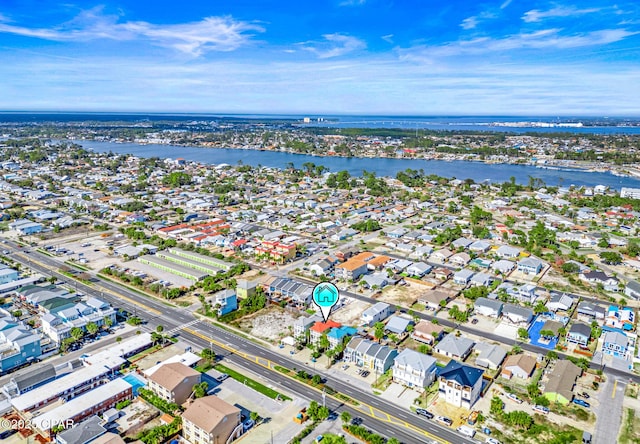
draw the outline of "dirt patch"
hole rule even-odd
[[[399,305],[405,307],[409,307],[415,303],[420,295],[428,289],[429,287],[418,284],[411,283],[407,283],[407,285],[398,285],[391,287],[385,288],[379,298],[380,301],[383,301],[393,305]]]
[[[271,307],[254,315],[246,317],[240,320],[239,327],[253,336],[270,341],[275,341],[280,339],[285,336],[292,334],[294,322],[298,316],[291,312],[278,307]]]
[[[332,313],[331,318],[333,321],[348,325],[358,325],[362,324],[361,318],[362,312],[371,306],[371,305],[365,302],[356,300],[349,298],[343,307]]]

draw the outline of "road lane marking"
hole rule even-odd
[[[395,417],[379,408],[375,407],[357,399],[353,398],[359,405],[357,406],[347,403],[344,400],[332,395],[326,394],[326,396],[330,397],[338,402],[344,403],[353,409],[363,414],[383,422],[403,427],[434,440],[438,443],[445,444],[452,444],[444,439],[405,421]],[[265,358],[261,358],[257,356],[239,351],[229,344],[225,344],[198,331],[188,328],[183,328],[185,332],[202,339],[221,348],[272,371],[277,371],[272,367],[275,363]],[[279,375],[284,376],[298,383],[304,384],[289,375],[278,371]],[[316,387],[304,385],[309,389],[321,393],[323,392]],[[265,364],[260,361],[267,361]]]
[[[614,385],[611,398],[615,398],[617,385],[618,381],[616,378],[614,381]]]

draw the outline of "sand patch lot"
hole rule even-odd
[[[331,314],[331,320],[348,325],[358,325],[362,324],[361,318],[362,312],[371,306],[371,304],[349,298],[341,308]]]
[[[397,305],[405,307],[409,307],[417,301],[420,295],[431,287],[429,284],[428,286],[410,282],[407,281],[407,285],[397,285],[392,287],[388,287],[383,290],[381,296],[377,299],[392,305]]]
[[[274,342],[285,336],[293,334],[293,324],[297,317],[294,313],[285,310],[279,307],[271,307],[254,315],[246,317],[240,320],[239,327],[253,336],[270,341]]]

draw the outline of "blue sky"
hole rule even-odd
[[[313,1],[219,0],[194,1],[136,0],[63,3],[47,0],[2,0],[0,10],[0,110],[119,111],[243,113],[461,115],[585,115],[640,116],[640,6],[637,2],[505,0],[494,1],[370,0],[317,0]]]

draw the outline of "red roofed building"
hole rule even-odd
[[[319,341],[323,334],[327,333],[333,328],[340,328],[342,324],[329,320],[326,322],[316,322],[310,329],[310,342],[315,345]]]

